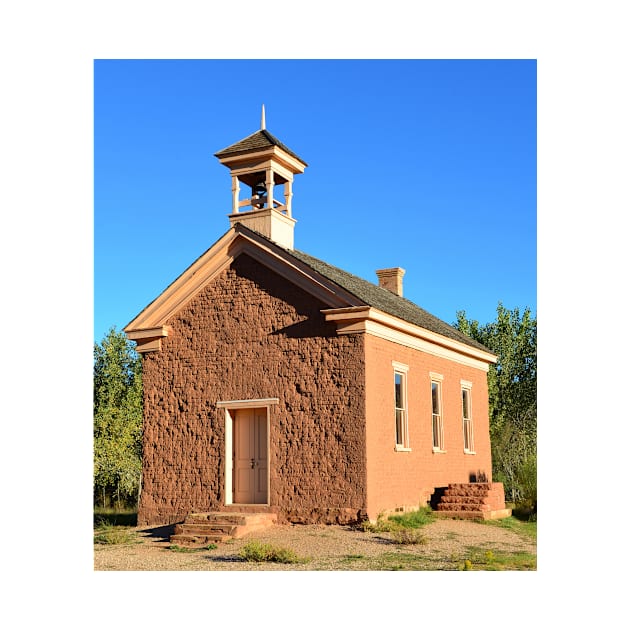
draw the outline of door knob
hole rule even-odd
[[[251,460],[251,468],[254,469],[255,467],[255,460],[253,457]]]

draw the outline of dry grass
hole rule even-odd
[[[288,571],[460,570],[464,567],[474,570],[536,570],[536,541],[514,529],[497,527],[482,523],[453,520],[438,520],[424,526],[413,536],[414,540],[397,539],[395,532],[372,532],[340,526],[306,525],[282,525],[235,540],[218,544],[216,549],[204,549],[189,553],[177,553],[169,549],[169,536],[173,528],[146,530],[134,528],[139,545],[94,545],[94,569],[102,571]],[[267,545],[286,550],[309,561],[289,564],[245,560],[247,546],[252,549],[252,543],[263,547]]]

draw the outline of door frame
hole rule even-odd
[[[279,403],[279,398],[266,398],[262,399],[257,399],[222,401],[216,402],[216,407],[220,409],[224,409],[225,415],[225,473],[224,477],[225,485],[225,505],[234,505],[233,498],[233,468],[234,464],[233,449],[233,439],[234,421],[236,416],[236,412],[240,409],[258,408],[266,410],[267,428],[267,502],[255,505],[270,505],[270,471],[271,467],[270,446],[270,407]]]

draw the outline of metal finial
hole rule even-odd
[[[265,107],[263,103],[262,107],[261,122],[261,130],[263,130],[266,128],[265,125]]]

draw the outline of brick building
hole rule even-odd
[[[489,350],[401,296],[404,269],[377,270],[378,286],[293,248],[292,185],[294,176],[303,172],[307,164],[265,129],[264,118],[259,131],[215,154],[232,176],[232,207],[229,230],[124,329],[143,357],[144,410],[143,475],[138,524],[149,525],[180,522],[189,512],[228,511],[274,512],[280,522],[350,522],[393,510],[415,508],[441,493],[449,484],[491,481],[487,378],[488,366],[497,359]],[[500,484],[490,484],[496,498],[484,507],[497,513],[504,506]],[[241,201],[241,186],[249,197]]]

